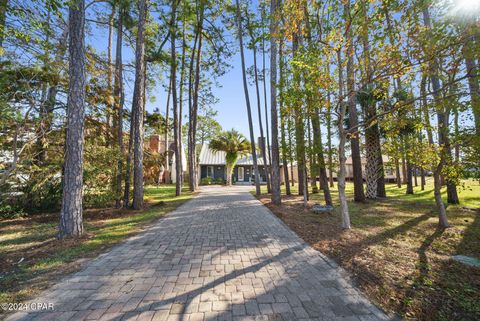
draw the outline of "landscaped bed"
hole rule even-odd
[[[427,185],[425,191],[420,191],[420,187],[415,187],[415,195],[405,195],[405,188],[398,188],[394,185],[387,185],[388,199],[367,202],[363,204],[353,203],[353,185],[348,183],[347,188],[352,226],[351,230],[341,230],[336,189],[331,190],[336,208],[332,214],[314,214],[311,210],[303,210],[303,200],[301,196],[283,196],[283,206],[278,207],[271,204],[269,195],[263,193],[259,199],[308,243],[334,260],[351,273],[361,289],[368,297],[388,311],[396,312],[408,320],[480,320],[480,268],[466,265],[452,260],[451,255],[463,255],[480,258],[480,183],[472,181],[466,181],[463,188],[459,188],[460,205],[448,207],[448,218],[452,227],[445,230],[437,229],[437,219],[433,197],[433,184]],[[323,191],[318,194],[311,194],[310,206],[323,201]]]
[[[192,197],[192,194],[184,190],[183,196],[175,197],[175,185],[163,185],[159,187],[147,187],[145,191],[146,197],[146,209],[142,211],[137,211],[113,208],[88,210],[84,211],[84,223],[85,235],[77,240],[57,240],[58,213],[42,214],[20,218],[0,221],[0,302],[19,302],[33,297],[41,290],[47,287],[60,277],[66,274],[80,269],[86,261],[96,256],[109,247],[142,230],[147,224],[171,211]]]

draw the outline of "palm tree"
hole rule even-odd
[[[232,186],[232,173],[235,166],[240,156],[246,154],[250,150],[251,146],[250,142],[240,133],[233,129],[232,130],[223,132],[218,135],[215,139],[211,140],[209,147],[215,152],[222,151],[226,153],[226,167],[227,175],[226,182],[228,186]]]

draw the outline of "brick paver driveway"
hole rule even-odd
[[[34,301],[45,303],[54,303],[54,310],[40,313],[17,313],[10,319],[37,320],[178,320],[186,321],[205,320],[388,320],[381,311],[367,301],[349,282],[345,273],[332,262],[304,242],[249,193],[251,186],[238,187],[207,187],[194,199],[186,203],[142,233],[115,247],[92,262],[84,270],[65,279]]]

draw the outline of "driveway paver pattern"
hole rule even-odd
[[[350,282],[347,273],[319,252],[309,246],[250,194],[251,187],[247,186],[232,187],[203,187],[200,194],[155,223],[143,232],[118,245],[89,263],[83,270],[68,277],[38,297],[33,302],[54,303],[54,311],[31,311],[14,313],[6,320],[127,320],[192,321],[307,320],[358,320],[363,321],[390,320],[388,316],[368,301]]]

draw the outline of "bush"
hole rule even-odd
[[[210,177],[205,177],[201,179],[200,184],[201,185],[211,185],[213,181],[214,180]]]
[[[21,208],[13,204],[10,204],[1,200],[0,201],[0,219],[7,219],[19,217],[24,216],[25,214]]]
[[[224,185],[226,183],[224,179],[222,178],[218,178],[214,180],[214,183],[217,184]]]

